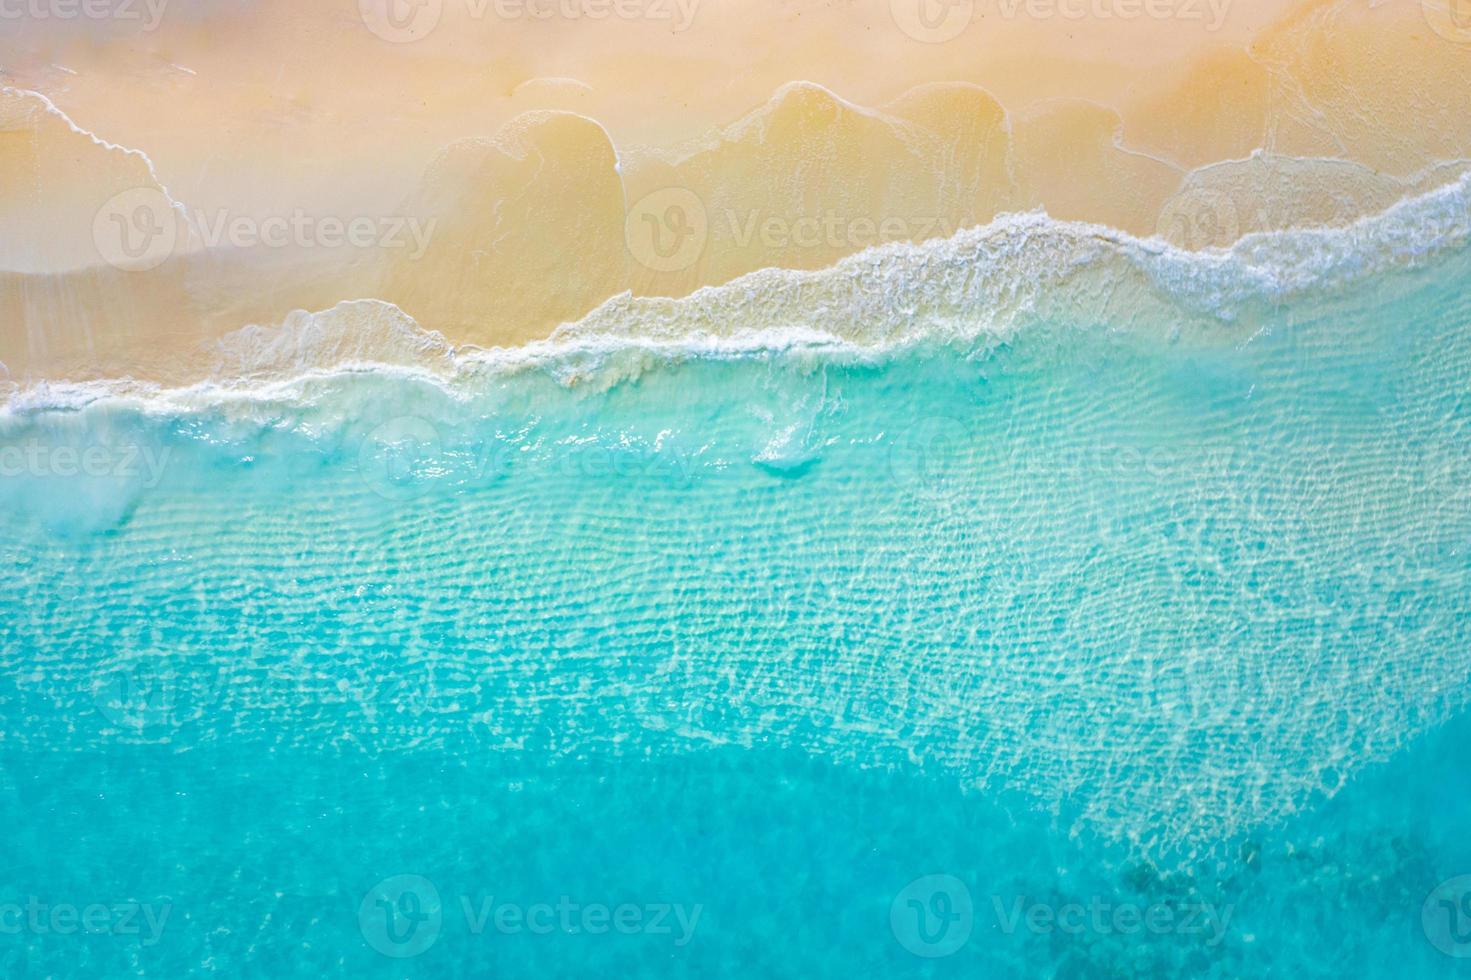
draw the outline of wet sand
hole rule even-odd
[[[134,376],[178,383],[221,371],[220,338],[248,324],[279,325],[293,309],[322,310],[348,299],[380,298],[453,343],[507,346],[541,338],[620,294],[678,297],[765,268],[820,269],[877,244],[942,238],[1009,212],[1038,210],[1196,249],[1224,247],[1250,231],[1344,223],[1451,178],[1471,141],[1471,23],[1435,5],[1137,0],[1045,0],[762,5],[686,0],[558,0],[557,4],[448,0],[388,10],[384,0],[272,3],[166,7],[129,6],[136,19],[22,22],[5,36],[0,144],[0,356],[13,382]]]

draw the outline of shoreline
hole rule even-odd
[[[74,35],[35,50],[93,63],[61,78],[20,58],[0,103],[0,209],[12,236],[1,247],[0,358],[14,380],[198,373],[201,353],[242,328],[373,296],[456,345],[519,347],[586,319],[618,297],[683,297],[771,268],[814,272],[894,242],[938,242],[1006,215],[1037,211],[1203,252],[1227,247],[1252,232],[1346,224],[1454,180],[1471,152],[1471,118],[1456,108],[1471,88],[1471,49],[1431,30],[1429,8],[1409,1],[1367,9],[1336,0],[1223,7],[1232,15],[1213,33],[1180,19],[1043,16],[1044,0],[1017,0],[1010,21],[979,5],[953,38],[921,40],[903,32],[904,2],[862,5],[841,23],[864,54],[887,57],[883,94],[837,40],[813,45],[824,24],[805,4],[761,22],[712,0],[686,30],[664,34],[645,20],[612,18],[599,36],[589,20],[486,22],[447,2],[434,32],[408,44],[342,25],[340,2],[297,8],[271,1],[228,43],[194,23],[162,21],[155,33],[81,45]],[[327,67],[374,55],[329,84],[339,103],[301,91],[284,117],[274,89],[246,70],[263,50],[306,58],[308,47]],[[479,110],[464,113],[464,100],[500,87],[496,52],[525,49],[532,30],[558,37],[566,48],[504,69],[521,79]],[[731,76],[719,95],[703,100],[735,29],[743,44],[766,31],[771,63]],[[366,105],[408,72],[422,110],[367,113]],[[223,88],[203,88],[189,51],[223,69]],[[1395,52],[1417,55],[1407,79],[1378,77]],[[1016,58],[1036,60],[1031,76],[1000,77]],[[17,91],[25,81],[56,86],[39,99]],[[782,74],[814,82],[780,81],[753,102],[751,92]],[[393,142],[393,152],[366,155],[363,140]],[[482,119],[495,135],[453,138]],[[167,47],[171,61],[140,73],[139,66]],[[1126,85],[1102,81],[1135,59]],[[300,139],[300,153],[281,151],[281,133]],[[211,143],[226,119],[239,131]],[[585,63],[593,83],[566,73]],[[221,167],[232,140],[242,157]],[[806,51],[800,76],[791,52]]]
[[[615,384],[653,364],[714,357],[835,355],[839,360],[885,358],[919,345],[1000,343],[1030,323],[1051,318],[1127,323],[1130,334],[1174,334],[1187,325],[1203,338],[1232,336],[1262,309],[1321,293],[1327,298],[1466,254],[1471,235],[1471,168],[1458,180],[1359,220],[1352,228],[1296,229],[1250,234],[1230,249],[1191,253],[1157,238],[1142,239],[1102,226],[1059,221],[1040,213],[1009,214],[946,239],[876,246],[818,270],[766,268],[682,297],[639,297],[627,292],[611,297],[580,320],[517,344],[486,345],[456,341],[385,300],[362,296],[315,311],[294,310],[278,324],[250,324],[187,352],[168,349],[124,372],[16,379],[0,385],[4,406],[63,407],[114,396],[198,407],[214,399],[263,398],[318,380],[359,372],[404,373],[449,386],[481,376],[543,371],[565,386]]]

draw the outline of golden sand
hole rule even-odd
[[[505,346],[543,337],[619,294],[678,296],[767,267],[816,270],[878,243],[942,238],[1006,212],[1038,210],[1195,248],[1223,247],[1249,231],[1346,222],[1443,181],[1471,146],[1471,19],[1463,0],[1286,3],[1275,0],[887,0],[846,4],[643,0],[391,0],[362,0],[215,2],[157,9],[137,0],[133,19],[19,19],[0,42],[0,359],[14,381],[128,375],[185,382],[220,368],[219,338],[247,324],[278,325],[291,313],[367,297],[383,298],[452,342]],[[27,0],[5,10],[63,8],[70,0]]]

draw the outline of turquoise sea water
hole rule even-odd
[[[1466,764],[1471,686],[1471,277],[1464,252],[1324,298],[1260,306],[1234,322],[1170,331],[1133,323],[1035,321],[1000,344],[916,344],[878,358],[796,351],[657,363],[617,383],[563,386],[541,371],[487,372],[449,388],[412,374],[364,371],[321,377],[279,394],[177,407],[103,398],[87,406],[14,408],[1,419],[0,818],[8,834],[0,892],[0,969],[6,977],[226,976],[1455,976],[1471,969],[1471,784]]]

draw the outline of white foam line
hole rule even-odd
[[[153,161],[144,151],[112,142],[80,126],[47,96],[37,91],[0,85],[0,93],[39,101],[47,112],[62,120],[72,132],[88,139],[95,145],[112,152],[118,152],[142,160],[152,180],[174,210],[187,220],[189,215],[186,206],[173,196],[161,178]]]
[[[360,361],[302,368],[289,376],[214,378],[175,388],[127,379],[69,383],[43,382],[12,390],[0,405],[0,418],[46,409],[76,409],[100,400],[144,401],[162,410],[232,402],[298,398],[310,384],[364,372],[412,378],[437,386],[458,399],[474,396],[456,383],[477,370],[511,372],[561,368],[565,384],[588,377],[575,359],[625,353],[669,361],[804,352],[861,358],[883,357],[926,341],[955,340],[939,331],[920,331],[864,342],[805,325],[789,324],[721,333],[687,331],[674,336],[626,333],[615,328],[627,306],[649,311],[698,310],[733,295],[756,294],[866,272],[893,259],[923,262],[947,250],[966,256],[958,250],[1017,237],[1056,236],[1058,243],[1091,241],[1119,250],[1141,272],[1168,290],[1174,284],[1181,304],[1202,295],[1225,302],[1251,295],[1280,299],[1295,292],[1361,278],[1464,242],[1471,230],[1467,198],[1471,185],[1470,169],[1454,181],[1420,195],[1404,198],[1347,226],[1252,232],[1227,249],[1186,252],[1157,236],[1143,239],[1107,226],[1054,219],[1039,211],[1001,215],[987,225],[963,230],[948,239],[919,243],[893,242],[875,246],[819,270],[760,269],[723,284],[705,286],[683,297],[634,297],[627,291],[615,295],[575,322],[563,323],[546,338],[514,347],[453,346],[438,332],[426,330],[392,302],[369,298],[347,300],[335,305],[380,304],[445,351],[441,369]],[[1170,275],[1180,270],[1205,271],[1213,277],[1199,286],[1172,282]],[[1390,250],[1380,261],[1365,261],[1364,247]]]
[[[451,372],[439,372],[427,367],[352,360],[327,367],[306,368],[286,377],[237,381],[209,379],[176,388],[134,379],[114,379],[77,382],[43,382],[14,393],[0,405],[0,421],[40,412],[77,411],[103,404],[125,405],[153,415],[230,404],[304,403],[306,390],[318,384],[328,384],[358,375],[399,378],[429,385],[460,402],[474,398],[474,392],[458,382],[479,368],[495,374],[511,374],[567,366],[570,358],[632,352],[651,355],[669,363],[693,359],[739,359],[753,355],[805,352],[862,359],[873,358],[919,342],[923,338],[909,338],[897,343],[866,347],[820,331],[761,330],[744,332],[728,337],[700,333],[675,340],[643,340],[608,334],[587,335],[560,342],[551,338],[512,348],[464,346],[450,351]]]

